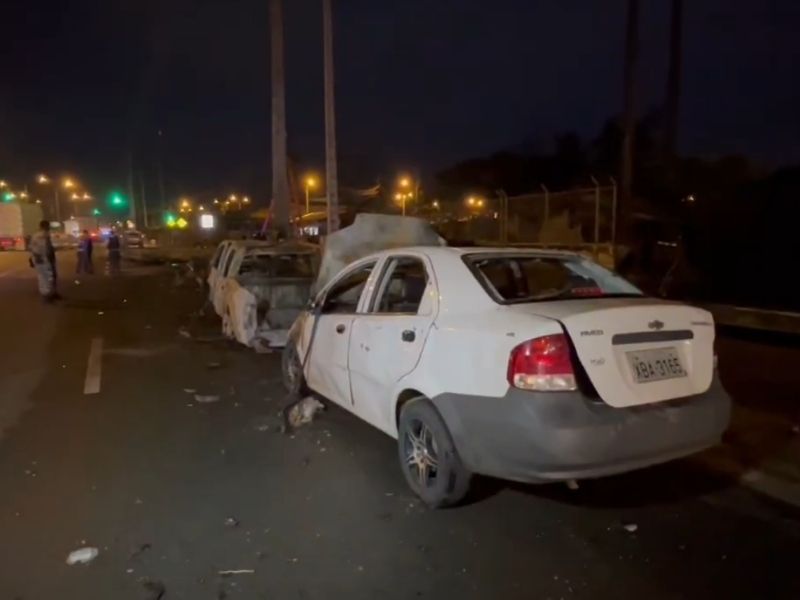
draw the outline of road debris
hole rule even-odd
[[[579,485],[577,481],[573,479],[570,479],[565,482],[568,489],[572,491],[575,491],[579,489]]]
[[[184,388],[183,391],[188,394],[194,394],[196,393],[196,389],[192,388]]]
[[[257,354],[272,354],[273,350],[269,346],[268,342],[260,338],[256,338],[252,343],[252,347]]]
[[[222,362],[213,361],[208,363],[207,363],[206,367],[210,370],[217,369],[222,367]]]
[[[622,526],[627,532],[632,533],[636,532],[638,529],[638,525],[634,523],[623,523]]]
[[[147,593],[146,600],[161,600],[164,596],[166,592],[165,585],[161,582],[148,579],[142,579],[141,582]]]
[[[233,528],[238,527],[239,523],[239,522],[236,518],[232,517],[227,517],[229,518],[226,518],[224,523],[226,527]]]
[[[178,334],[182,337],[189,339],[193,338],[192,337],[191,333],[189,331],[186,327],[180,327],[178,330]]]
[[[312,396],[308,396],[289,406],[286,411],[286,421],[289,428],[296,428],[312,422],[316,413],[320,411],[324,410],[324,405],[318,400]]]
[[[142,543],[135,549],[130,553],[129,559],[133,559],[140,555],[152,547],[150,543]]]
[[[104,315],[104,311],[99,311],[96,313],[100,316]]]
[[[94,547],[85,547],[74,551],[69,554],[66,560],[66,563],[71,566],[77,564],[87,564],[94,560],[99,555],[99,550]]]
[[[195,394],[195,400],[199,403],[205,404],[218,402],[220,399],[220,395],[205,395]]]
[[[235,570],[223,570],[218,572],[219,576],[226,577],[237,575],[250,574],[254,574],[256,570],[250,569],[237,569]]]

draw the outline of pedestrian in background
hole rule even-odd
[[[39,225],[39,229],[31,238],[29,246],[31,257],[31,264],[36,271],[38,283],[39,293],[46,302],[52,302],[61,298],[57,291],[56,284],[56,267],[55,252],[50,235],[50,221],[42,220]]]
[[[93,243],[88,230],[83,230],[79,242],[77,255],[78,257],[76,272],[78,274],[84,273],[89,274],[93,274],[93,265],[92,261]]]
[[[115,228],[112,229],[108,237],[107,243],[109,270],[111,274],[117,274],[120,272],[121,254],[120,250],[121,246],[120,239]]]

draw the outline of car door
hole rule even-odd
[[[393,430],[392,391],[400,380],[414,370],[418,362],[438,307],[438,294],[430,263],[424,255],[395,254],[387,258],[382,266],[372,294],[362,312],[352,325],[348,360],[354,413],[389,434]]]
[[[370,260],[358,263],[344,272],[327,287],[320,300],[321,304],[317,309],[318,313],[314,319],[308,319],[309,335],[311,339],[310,355],[305,376],[311,389],[352,411],[352,402],[348,369],[348,354],[351,329],[366,289],[378,260]]]
[[[220,316],[224,315],[226,279],[234,274],[238,268],[244,249],[233,247],[230,248],[223,262],[223,266],[216,280],[211,299],[216,313]]]
[[[229,244],[228,242],[221,242],[214,254],[210,262],[209,274],[207,280],[209,288],[209,295],[216,284],[216,280],[218,279],[223,255]]]

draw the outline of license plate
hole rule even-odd
[[[638,383],[644,383],[688,376],[682,365],[676,347],[654,349],[635,351],[626,353],[633,372],[634,380]]]

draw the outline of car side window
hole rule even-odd
[[[214,268],[218,268],[225,246],[224,244],[220,244],[217,249],[212,259],[212,265]]]
[[[420,259],[412,257],[396,257],[388,260],[370,309],[372,313],[393,314],[418,314],[428,283],[428,276],[425,266]]]
[[[354,314],[357,310],[358,304],[363,291],[376,263],[372,262],[359,268],[342,278],[333,285],[325,296],[322,308],[322,314]]]
[[[228,276],[229,272],[236,253],[233,249],[228,254],[223,271],[223,276]]]

